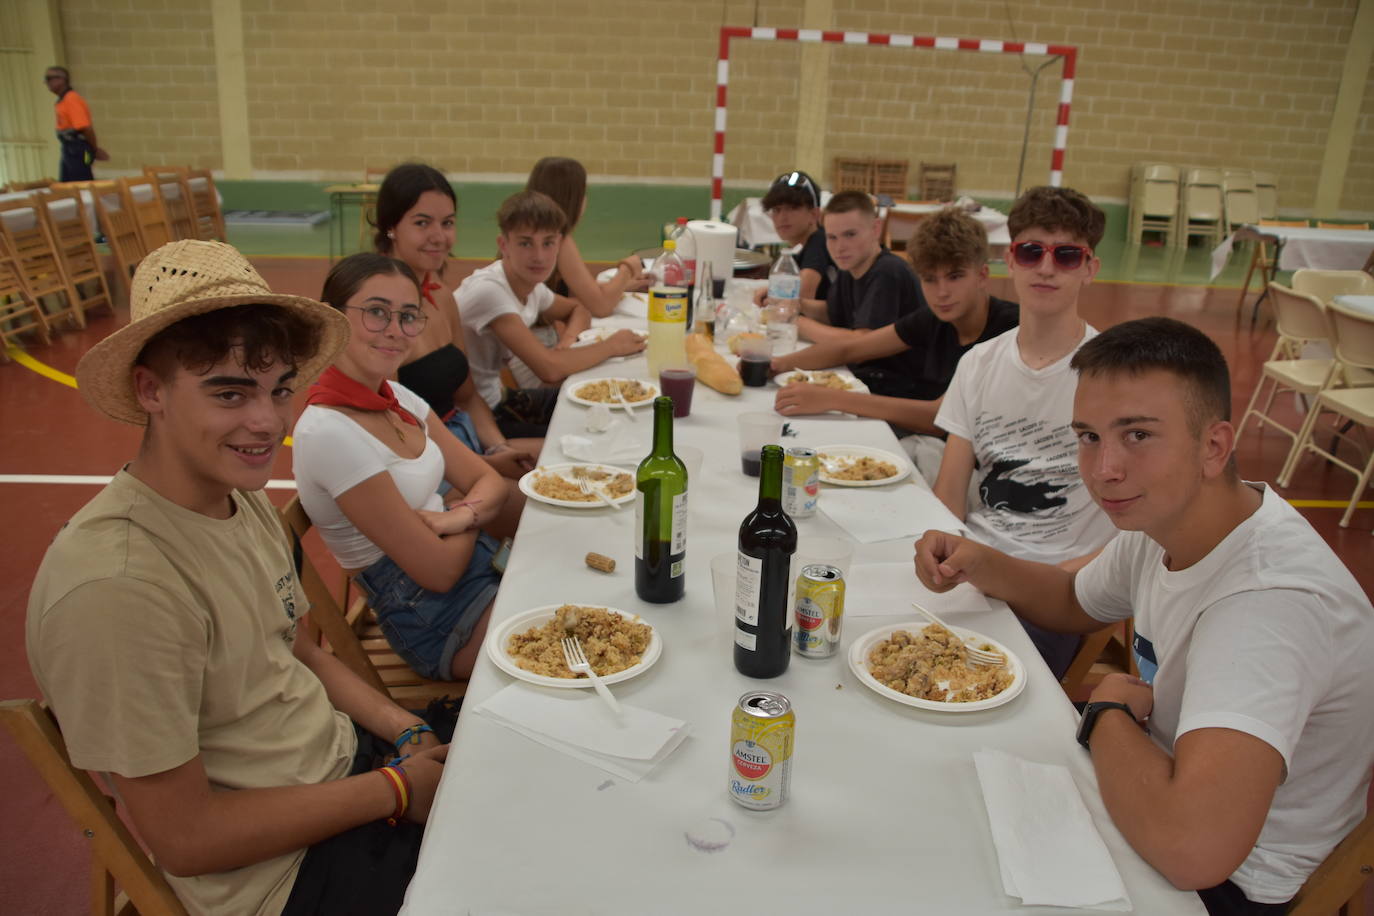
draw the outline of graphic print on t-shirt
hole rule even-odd
[[[1078,474],[1076,440],[1068,425],[1052,423],[1048,419],[1008,415],[1000,412],[984,411],[975,419],[974,440],[977,445],[977,459],[984,472],[978,487],[987,522],[1011,538],[1045,542],[1064,535],[1072,524],[1072,513],[1067,511],[1068,497],[1081,482]]]
[[[1152,685],[1158,668],[1158,664],[1153,644],[1138,629],[1134,632],[1133,641],[1133,652],[1141,680]]]

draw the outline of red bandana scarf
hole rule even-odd
[[[430,293],[435,290],[439,290],[443,288],[441,283],[435,281],[431,281],[431,272],[426,271],[422,279],[420,289],[422,296],[426,302],[438,308],[438,304]]]
[[[383,380],[377,391],[373,391],[331,365],[310,388],[307,398],[307,405],[318,404],[329,406],[342,406],[371,411],[392,411],[409,424],[420,427],[420,422],[400,404],[388,382]]]

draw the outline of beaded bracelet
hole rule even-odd
[[[396,807],[392,814],[387,818],[388,825],[395,826],[408,810],[410,801],[410,786],[408,776],[403,768],[399,766],[387,765],[378,770],[385,775],[391,785],[396,796]]]
[[[402,751],[404,744],[413,744],[418,745],[420,742],[420,736],[425,733],[429,733],[433,734],[433,730],[428,724],[420,723],[403,730],[392,743],[398,751]]]

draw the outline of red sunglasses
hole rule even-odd
[[[1047,253],[1052,254],[1056,267],[1065,270],[1073,270],[1081,267],[1085,260],[1092,257],[1092,248],[1085,246],[1066,244],[1048,246],[1038,241],[1023,241],[1012,246],[1013,258],[1017,265],[1028,268],[1039,267]]]

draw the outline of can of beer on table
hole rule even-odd
[[[820,465],[817,451],[811,448],[794,446],[784,450],[784,462],[782,503],[784,512],[794,519],[808,517],[817,511],[820,485],[819,474]]]
[[[742,696],[732,714],[731,757],[728,787],[730,797],[743,807],[754,810],[770,810],[780,807],[789,797],[795,720],[790,701],[783,694],[767,691],[751,691]]]
[[[840,640],[844,607],[845,585],[842,572],[837,567],[823,564],[805,565],[796,583],[794,610],[794,646],[798,654],[806,657],[821,658],[832,656],[836,651]]]

